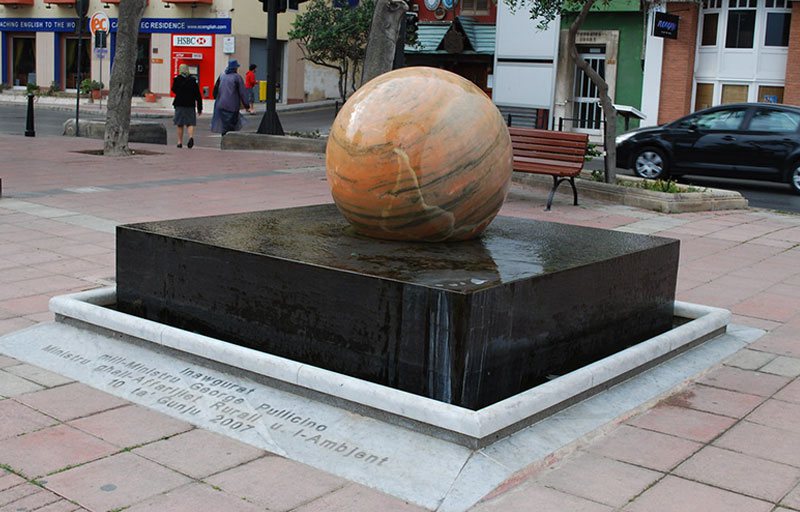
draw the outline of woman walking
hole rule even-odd
[[[212,132],[224,134],[230,131],[239,131],[245,122],[239,111],[242,105],[246,111],[250,109],[250,103],[246,96],[245,85],[243,79],[238,73],[239,64],[237,60],[231,60],[223,74],[218,78],[214,88],[215,105],[211,126]]]
[[[182,149],[184,136],[184,127],[186,127],[188,132],[188,137],[187,147],[191,149],[194,145],[193,135],[196,123],[195,108],[198,116],[202,113],[202,99],[198,84],[194,77],[189,74],[189,67],[185,64],[179,65],[179,74],[174,78],[172,86],[172,91],[175,95],[173,103],[175,112],[173,121],[177,129],[177,134],[178,140],[177,147]]]

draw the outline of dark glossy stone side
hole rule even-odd
[[[332,204],[312,207],[121,226],[117,230],[118,307],[122,311],[464,407],[478,409],[535,386],[551,375],[560,375],[670,329],[677,273],[678,241],[550,223],[499,217],[481,239],[451,244],[430,244],[376,241],[352,235]]]

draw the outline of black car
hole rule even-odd
[[[637,176],[650,179],[662,179],[686,174],[762,180],[789,183],[795,193],[800,194],[800,108],[784,105],[757,103],[718,106],[700,111],[663,126],[635,130],[617,137],[617,167],[632,169]]]

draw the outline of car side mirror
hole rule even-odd
[[[697,131],[698,129],[698,125],[696,122],[692,122],[689,126],[689,131]]]

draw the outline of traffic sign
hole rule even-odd
[[[110,21],[107,15],[101,11],[93,13],[90,19],[90,24],[89,24],[91,33],[93,34],[97,31],[109,32],[110,28]]]

